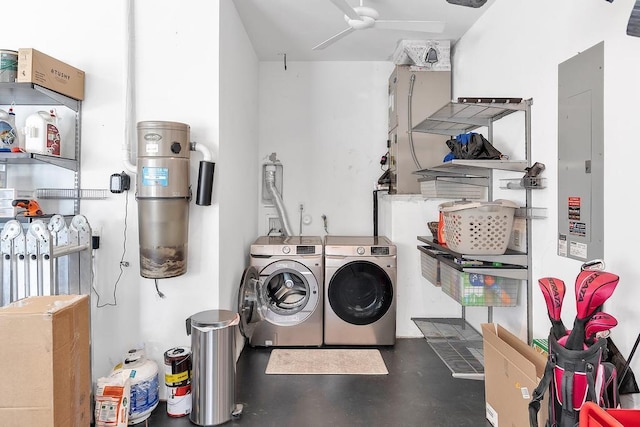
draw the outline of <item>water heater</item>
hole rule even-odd
[[[144,121],[137,124],[138,143],[136,199],[138,203],[138,216],[140,259],[140,273],[142,277],[155,279],[175,277],[183,274],[187,271],[189,203],[191,199],[191,190],[189,182],[190,165],[189,160],[190,150],[195,150],[195,144],[190,143],[190,126],[183,123],[164,121]],[[200,205],[210,205],[214,163],[205,160],[200,162],[197,197],[196,203]]]

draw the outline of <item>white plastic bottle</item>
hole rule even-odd
[[[43,154],[57,156],[61,156],[61,138],[59,130],[57,117],[53,109],[49,112],[43,111],[39,111],[28,116],[25,122],[24,135],[25,133],[25,151],[32,153]]]
[[[15,115],[11,107],[8,112],[4,110],[0,109],[0,148],[7,149],[12,149],[15,147],[19,147],[19,135],[16,129],[15,124]]]

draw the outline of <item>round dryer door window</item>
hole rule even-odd
[[[366,325],[377,321],[386,313],[392,304],[393,294],[393,286],[391,280],[385,271],[374,263],[363,261],[354,261],[339,268],[331,279],[327,290],[328,294],[328,300],[334,313],[344,321],[356,325]]]

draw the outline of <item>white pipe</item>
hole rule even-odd
[[[203,156],[203,161],[211,162],[212,160],[212,155],[209,149],[205,146],[199,143],[195,142],[191,142],[190,145],[190,150],[192,151],[196,151],[200,152]]]
[[[136,136],[133,124],[135,121],[135,27],[134,0],[128,0],[126,14],[127,21],[126,34],[126,48],[127,52],[126,61],[126,89],[125,112],[125,132],[123,145],[122,149],[123,163],[126,170],[133,174],[137,174],[137,167],[131,160],[133,156],[133,152],[131,148],[131,141],[135,141]]]
[[[268,189],[271,195],[277,211],[283,226],[285,237],[293,236],[286,213],[281,196],[278,191],[275,185],[275,177],[276,167],[273,165],[267,165],[265,173],[265,181]]]

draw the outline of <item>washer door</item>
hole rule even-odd
[[[356,325],[367,325],[377,321],[388,311],[392,304],[393,296],[393,284],[386,272],[376,264],[366,261],[354,261],[344,265],[337,270],[331,279],[327,290],[328,300],[333,312],[344,321]]]
[[[257,324],[264,319],[264,309],[259,299],[258,293],[259,283],[259,276],[255,267],[248,267],[243,273],[238,295],[238,311],[240,318],[239,327],[242,334],[245,338],[250,339]]]
[[[317,280],[311,271],[301,263],[292,260],[276,261],[264,268],[260,273],[260,281],[258,293],[258,297],[265,307],[264,316],[267,321],[280,326],[289,326],[301,323],[313,313],[317,306],[319,297]]]

